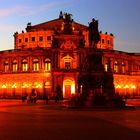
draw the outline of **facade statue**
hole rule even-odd
[[[71,22],[73,20],[71,18],[72,14],[66,13],[65,12],[64,17],[67,22]]]
[[[63,19],[63,12],[61,11],[60,10],[59,19]]]
[[[100,40],[100,35],[98,29],[98,20],[95,20],[93,17],[92,22],[89,23],[89,46],[97,47],[96,46],[97,44]]]
[[[31,26],[31,22],[29,22],[28,24],[27,22],[27,27],[30,26]]]
[[[72,14],[66,13],[64,13],[64,28],[63,33],[67,34],[71,34],[72,32],[72,25],[73,19],[71,18]]]

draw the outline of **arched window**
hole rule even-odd
[[[63,58],[64,62],[64,64],[63,64],[65,69],[68,70],[72,69],[72,60],[73,60],[71,56],[68,55]]]
[[[23,59],[22,62],[22,71],[27,71],[28,69],[28,64],[26,59]]]
[[[107,73],[108,70],[108,63],[105,63],[104,68]]]
[[[46,58],[48,59],[45,59],[45,63],[44,70],[46,71],[50,71],[51,69],[51,63],[50,59]]]
[[[4,72],[8,72],[9,68],[9,66],[8,61],[5,61],[4,64]]]
[[[17,60],[14,60],[12,63],[12,70],[13,72],[17,72],[18,67],[17,62]]]
[[[121,66],[122,68],[122,73],[125,73],[125,63],[123,61]]]
[[[33,71],[39,71],[39,60],[38,59],[34,59],[33,62]]]
[[[65,69],[69,70],[70,68],[71,70],[71,63],[66,61],[65,64]]]
[[[114,67],[114,72],[117,73],[119,72],[118,62],[116,61],[115,60]]]

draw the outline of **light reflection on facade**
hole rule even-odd
[[[88,26],[77,23],[73,21],[71,27],[72,25],[72,33],[64,34],[64,22],[62,17],[57,19],[40,24],[34,25],[28,24],[25,32],[20,33],[16,32],[14,35],[14,50],[1,51],[0,54],[0,95],[13,96],[13,95],[19,97],[25,93],[29,94],[34,87],[37,91],[39,96],[43,96],[44,92],[48,94],[53,94],[58,84],[62,89],[64,97],[69,97],[73,94],[77,94],[78,80],[79,72],[82,67],[85,60],[86,53],[89,48],[88,33]],[[124,95],[125,94],[140,94],[140,53],[130,53],[118,51],[114,50],[114,35],[100,32],[101,41],[97,44],[97,48],[102,50],[103,54],[102,63],[104,66],[105,71],[108,71],[108,59],[111,63],[111,69],[113,73],[114,81],[115,88],[117,93]],[[80,93],[82,93],[82,84],[80,87]]]

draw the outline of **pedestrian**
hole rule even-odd
[[[31,102],[30,95],[27,95],[27,103],[30,103]]]
[[[33,87],[31,94],[31,98],[30,99],[31,103],[36,103],[37,99],[37,92]]]
[[[26,102],[25,101],[27,98],[26,94],[25,96],[24,94],[22,97],[22,102]]]
[[[37,92],[38,91],[34,90],[33,101],[35,104],[37,100]]]
[[[55,97],[55,103],[58,103],[59,102],[59,98],[57,94]]]
[[[47,94],[46,96],[46,104],[48,104],[49,100],[49,96]]]

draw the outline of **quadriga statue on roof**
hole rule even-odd
[[[63,33],[66,34],[71,34],[72,32],[72,25],[73,19],[71,18],[72,14],[66,13],[64,13],[64,20],[63,18],[64,22],[64,28]]]

